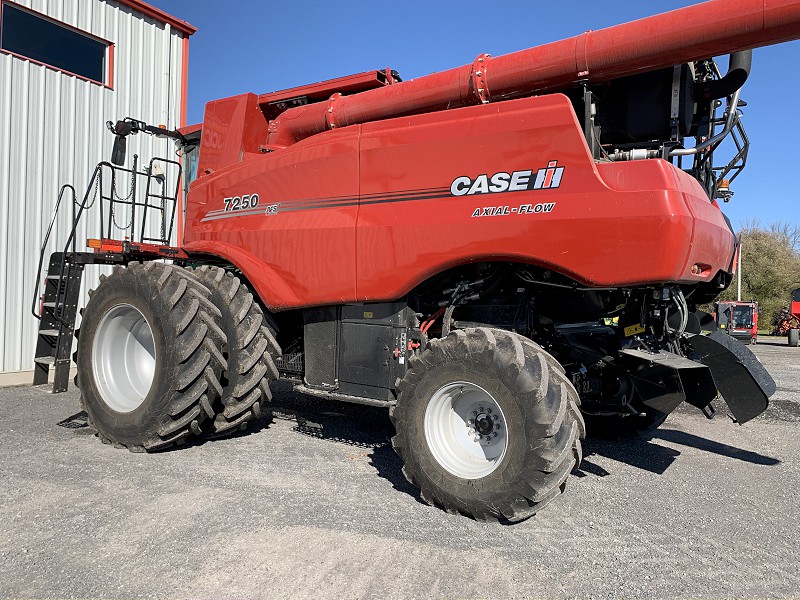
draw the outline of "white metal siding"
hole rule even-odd
[[[129,116],[153,124],[164,124],[171,128],[179,126],[181,100],[182,32],[111,0],[14,0],[19,4],[115,44],[113,90],[7,54],[0,53],[0,373],[32,369],[38,322],[30,313],[31,295],[37,279],[36,270],[43,233],[62,184],[71,183],[82,196],[96,163],[110,158],[113,137],[103,124]],[[127,138],[129,160],[135,152],[146,162],[155,155],[174,159],[174,147],[170,141],[141,134]],[[49,252],[63,249],[69,230],[69,207],[65,205],[49,246]],[[77,237],[79,250],[84,250],[86,237],[96,234],[100,218],[94,210],[94,218],[83,222]],[[100,267],[88,267],[85,272],[83,306],[86,301],[85,290],[96,286]]]

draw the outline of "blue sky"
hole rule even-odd
[[[684,0],[633,1],[623,0],[544,2],[499,2],[495,4],[465,0],[441,2],[411,0],[388,3],[359,0],[331,4],[297,0],[289,3],[260,0],[150,0],[155,6],[198,27],[190,42],[189,122],[201,122],[205,101],[246,92],[262,93],[389,66],[408,79],[469,63],[482,52],[498,55],[696,3]],[[800,119],[792,107],[800,100],[800,79],[795,75],[800,61],[800,41],[755,50],[751,75],[741,95],[748,103],[743,121],[752,144],[747,167],[734,183],[735,196],[723,209],[737,228],[745,221],[757,219],[765,224],[784,219],[800,226],[800,169],[797,146],[800,141]]]

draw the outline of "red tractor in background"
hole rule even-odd
[[[792,347],[797,347],[800,340],[800,288],[792,290],[790,303],[788,308],[782,310],[778,318],[778,322],[775,328],[774,335],[786,335],[788,340],[788,345]]]
[[[758,303],[754,301],[721,301],[716,303],[716,321],[719,328],[741,342],[753,345],[757,344],[758,322],[760,311]]]
[[[394,70],[378,70],[265,95],[245,94],[208,103],[201,126],[168,132],[129,118],[109,125],[116,137],[113,163],[100,163],[78,208],[66,248],[50,257],[34,382],[45,383],[49,366],[56,366],[54,392],[66,389],[80,278],[86,264],[116,265],[91,296],[80,324],[76,357],[82,404],[102,441],[139,451],[165,449],[195,436],[215,436],[244,427],[269,407],[271,381],[280,377],[318,398],[386,407],[397,430],[392,444],[404,463],[403,473],[428,503],[479,519],[520,521],[560,494],[571,471],[579,465],[586,424],[626,433],[652,429],[684,400],[711,416],[720,393],[737,422],[744,423],[765,411],[776,384],[749,349],[718,330],[712,317],[696,308],[715,299],[731,282],[737,240],[718,203],[744,165],[748,147],[741,121],[740,91],[750,71],[751,48],[800,38],[800,0],[717,0],[503,56],[481,55],[462,67],[403,82]],[[142,132],[175,138],[184,158],[181,163],[158,159],[124,168],[125,139]],[[91,206],[100,211],[100,229],[85,252],[74,248],[78,222]],[[715,150],[730,135],[737,153],[720,163]],[[730,53],[728,73],[722,74],[712,57]],[[179,197],[181,183],[189,189],[184,208]],[[171,236],[177,213],[177,243]]]

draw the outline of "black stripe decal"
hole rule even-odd
[[[322,206],[298,206],[294,203],[285,207],[279,207],[278,212],[291,212],[311,210],[344,207],[361,205],[361,206],[402,202],[410,202],[422,200],[439,199],[452,196],[448,191],[447,193],[433,194],[403,198],[385,198],[368,200],[364,201],[344,202],[333,204],[326,204]]]
[[[447,192],[449,196],[449,188],[427,188],[429,189],[407,190],[396,192],[381,192],[369,194],[365,194],[361,196],[361,200],[386,199],[405,197],[413,197],[417,195],[428,194],[432,192]],[[359,196],[338,196],[331,197],[303,199],[279,202],[272,202],[269,204],[281,204],[284,202],[290,202],[294,206],[311,206],[324,205],[330,203],[336,203],[337,207],[341,202],[358,202]],[[208,213],[208,216],[230,212],[223,209],[217,209]]]
[[[268,206],[278,205],[277,213],[305,211],[309,210],[371,205],[400,202],[409,202],[452,197],[449,188],[437,188],[439,189],[411,190],[389,193],[381,193],[362,195],[361,200],[356,196],[344,196],[294,201],[279,202],[272,202],[256,209],[229,211],[221,209],[208,212],[201,222],[244,216],[253,216],[266,213]]]

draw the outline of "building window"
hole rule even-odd
[[[0,18],[0,49],[99,83],[110,85],[108,63],[110,44],[36,13],[8,3],[3,3]]]

